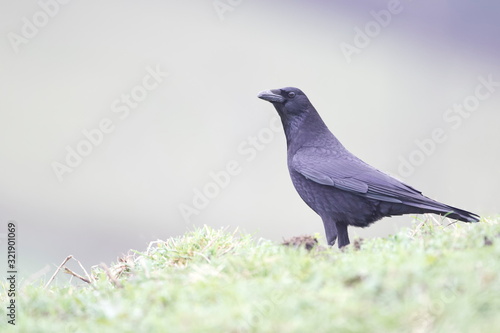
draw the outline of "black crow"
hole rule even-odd
[[[288,87],[280,89],[268,90],[259,93],[258,97],[273,104],[281,118],[287,142],[287,159],[290,176],[299,196],[323,219],[328,245],[334,245],[338,236],[340,248],[349,244],[348,225],[364,227],[384,217],[395,215],[433,213],[466,222],[479,222],[479,215],[440,203],[422,195],[421,192],[378,170],[364,162],[348,151],[330,131],[304,93],[296,88]]]

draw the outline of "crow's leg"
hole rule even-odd
[[[338,222],[336,222],[336,227],[338,234],[339,239],[338,246],[340,248],[341,248],[350,244],[348,233],[348,225],[344,223]]]
[[[323,218],[323,220],[327,241],[327,242],[329,246],[333,246],[335,243],[338,235],[336,223],[335,222],[330,219],[332,218],[326,217],[328,218]]]

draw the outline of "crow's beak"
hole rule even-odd
[[[258,98],[268,101],[272,103],[282,103],[286,100],[280,94],[280,90],[276,89],[272,89],[274,90],[267,90],[263,91],[258,94]]]

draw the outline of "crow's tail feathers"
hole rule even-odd
[[[459,220],[465,222],[479,222],[480,218],[480,216],[474,213],[469,212],[464,210],[449,206],[448,205],[449,211],[445,212],[438,212],[438,214],[449,218]]]
[[[440,203],[426,197],[424,198],[427,200],[418,202],[414,201],[410,203],[405,203],[408,205],[419,208],[425,213],[433,213],[453,219],[465,222],[479,222],[480,216],[474,213],[469,212],[455,207]]]

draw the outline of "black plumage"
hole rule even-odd
[[[328,245],[334,245],[338,236],[338,247],[349,245],[347,225],[365,227],[384,217],[395,215],[433,213],[466,222],[479,222],[479,215],[444,204],[423,196],[421,192],[378,170],[364,162],[349,152],[330,131],[304,93],[296,88],[288,87],[280,89],[269,90],[261,92],[258,97],[273,104],[281,118],[287,141],[287,156],[289,172],[293,183],[301,198],[323,219]]]

